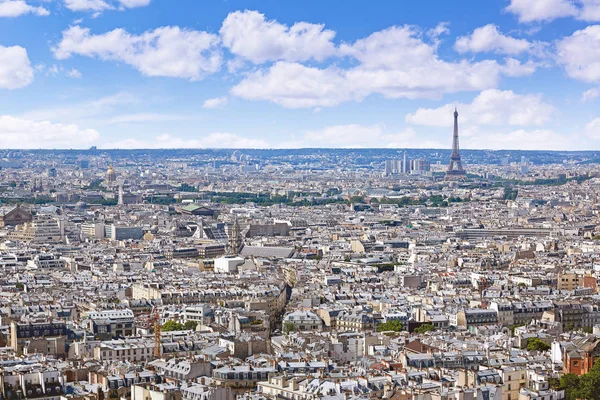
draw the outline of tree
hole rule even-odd
[[[173,320],[169,320],[164,324],[163,325],[161,329],[166,332],[171,331],[177,331],[184,330],[184,325],[178,322]]]
[[[420,326],[416,328],[415,328],[414,332],[416,333],[423,334],[427,332],[432,331],[434,330],[434,326],[431,324],[424,324]]]
[[[526,349],[529,351],[546,351],[548,350],[552,347],[540,339],[538,338],[530,338],[529,340],[528,338]]]
[[[293,323],[288,321],[289,322],[284,322],[283,325],[282,329],[283,333],[287,335],[288,334],[291,332],[292,332],[296,331],[296,327]]]
[[[401,331],[403,329],[403,325],[400,321],[396,320],[390,320],[386,322],[377,326],[377,331],[380,332],[392,331],[397,332]]]
[[[560,379],[560,388],[565,390],[565,394],[566,400],[575,400],[579,397],[580,381],[580,377],[571,373],[563,375]]]
[[[196,330],[198,323],[197,321],[187,321],[183,326],[184,329],[187,330]]]

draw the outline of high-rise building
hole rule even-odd
[[[411,173],[422,174],[431,170],[431,165],[429,161],[425,159],[418,159],[414,160],[410,160],[410,169]]]

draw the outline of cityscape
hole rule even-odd
[[[0,233],[0,400],[600,400],[600,118],[597,114],[600,72],[600,2],[593,0],[503,0],[451,2],[287,2],[231,0],[210,2],[150,0],[0,0]]]

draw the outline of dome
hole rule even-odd
[[[87,203],[83,201],[79,201],[75,204],[75,208],[80,210],[83,209],[87,208]]]
[[[109,182],[114,182],[116,178],[116,174],[114,170],[113,165],[111,164],[108,169],[106,175],[108,183]]]

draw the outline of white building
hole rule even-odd
[[[220,257],[215,259],[214,266],[214,271],[217,273],[237,273],[238,267],[244,264],[244,258],[240,257]]]

